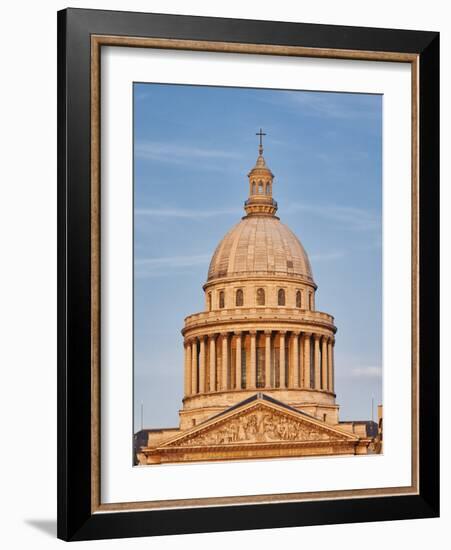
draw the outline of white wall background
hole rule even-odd
[[[0,258],[0,362],[1,368],[0,397],[1,438],[0,469],[0,541],[4,548],[52,548],[63,543],[55,539],[56,533],[56,11],[68,5],[60,1],[30,2],[5,3],[2,9],[2,29],[0,107]],[[217,2],[202,0],[107,1],[71,0],[71,7],[98,8],[334,24],[432,30],[441,31],[442,159],[442,281],[451,281],[450,244],[451,225],[450,206],[450,110],[451,22],[446,3],[439,0],[412,0],[408,3],[383,0],[373,3],[356,0],[325,0],[305,3],[282,0],[271,2],[260,0]],[[369,549],[402,546],[411,550],[425,548],[433,542],[441,548],[439,540],[448,534],[451,517],[449,427],[451,423],[451,402],[444,390],[450,387],[450,352],[442,345],[442,519],[211,534],[84,543],[84,548],[99,545],[120,548],[143,548],[151,543],[155,549],[190,548],[198,549],[255,546],[262,548],[311,546],[320,549],[332,544],[337,550],[356,543]],[[449,287],[442,285],[442,341],[451,331],[448,312],[451,306]]]

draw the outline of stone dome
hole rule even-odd
[[[292,231],[275,216],[271,215],[247,215],[227,233],[215,250],[208,271],[208,282],[218,279],[238,276],[255,277],[288,277],[314,284],[311,267],[307,254],[300,241]]]

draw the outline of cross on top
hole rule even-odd
[[[267,134],[263,132],[261,128],[260,127],[260,131],[255,134],[258,136],[259,136],[259,153],[262,154],[263,150],[262,137],[267,135]]]

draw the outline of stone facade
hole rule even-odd
[[[316,286],[307,254],[297,237],[276,215],[277,204],[272,195],[274,177],[263,157],[263,148],[261,144],[256,164],[249,174],[249,197],[244,206],[246,214],[225,236],[214,252],[203,289],[205,294],[205,311],[189,315],[182,331],[184,339],[184,396],[179,431],[170,430],[165,438],[162,431],[149,431],[147,445],[140,448],[137,457],[140,464],[169,462],[366,453],[371,441],[361,429],[357,435],[351,424],[340,425],[334,389],[334,351],[336,327],[333,316],[315,309]]]

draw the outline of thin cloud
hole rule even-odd
[[[207,147],[198,147],[181,144],[165,142],[148,141],[140,142],[138,141],[135,146],[135,157],[143,159],[168,163],[185,164],[191,164],[199,160],[207,161],[210,160],[224,161],[241,158],[238,153],[229,150],[215,149]]]
[[[382,378],[382,368],[379,366],[364,366],[362,367],[358,367],[354,368],[349,372],[349,376],[355,378]]]
[[[335,251],[331,252],[319,253],[314,253],[309,256],[310,260],[310,261],[314,262],[323,261],[330,261],[343,258],[346,255],[344,251]]]
[[[335,150],[327,152],[320,152],[314,153],[315,157],[324,164],[336,166],[340,161],[345,162],[349,165],[350,162],[358,163],[366,161],[370,159],[370,153],[367,151],[358,151],[354,149],[347,151],[344,156],[342,152],[338,152],[335,148]]]
[[[151,93],[148,91],[138,91],[140,92],[135,91],[134,94],[134,99],[138,101],[141,101],[149,99],[151,97]]]
[[[144,209],[135,209],[135,215],[140,216],[144,216],[168,218],[195,219],[204,218],[208,218],[226,215],[239,215],[240,210],[236,208],[221,209],[211,210],[207,209],[203,210],[175,208],[148,208]]]
[[[291,101],[303,107],[308,107],[310,115],[314,115],[323,117],[344,119],[355,118],[373,118],[379,114],[379,109],[375,109],[376,103],[373,96],[357,95],[330,94],[326,93],[306,94],[290,92],[288,94]],[[352,98],[352,104],[347,103],[348,98]]]
[[[305,212],[339,223],[345,228],[351,230],[363,231],[380,230],[380,220],[376,214],[370,211],[353,207],[340,206],[334,205],[316,205],[300,203],[291,203],[285,210],[290,213],[301,212]]]
[[[381,102],[375,102],[374,95],[364,94],[354,94],[317,92],[287,91],[281,93],[276,96],[262,96],[261,101],[282,105],[296,111],[303,116],[324,118],[347,119],[374,119],[381,115]]]
[[[178,256],[151,258],[140,258],[135,260],[135,277],[142,278],[167,274],[176,269],[182,269],[203,266],[207,267],[211,258],[211,254],[202,254],[200,255]]]

